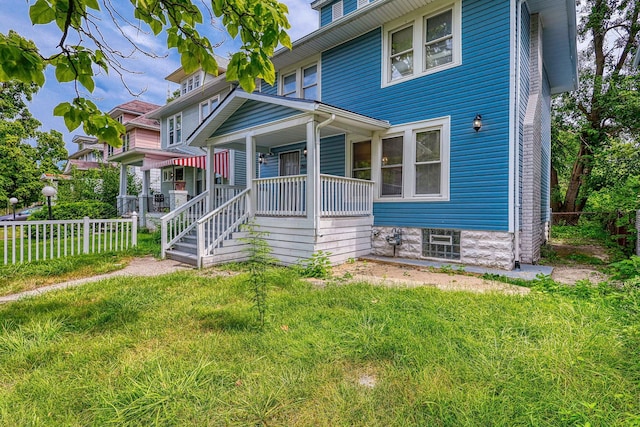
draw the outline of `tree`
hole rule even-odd
[[[564,95],[555,101],[555,112],[553,136],[553,154],[551,183],[554,193],[552,207],[554,211],[579,212],[585,208],[590,194],[612,183],[609,179],[619,174],[593,174],[594,170],[602,169],[608,156],[604,153],[616,144],[625,143],[633,150],[638,150],[637,142],[640,131],[638,118],[640,114],[640,75],[631,66],[632,56],[638,49],[640,2],[629,0],[581,0],[582,14],[578,37],[589,45],[581,54],[580,87],[576,91]],[[559,189],[564,177],[564,196]]]
[[[56,23],[60,33],[53,55],[45,56],[40,48],[14,31],[0,35],[0,81],[17,80],[42,86],[45,80],[45,68],[54,67],[57,81],[73,83],[76,95],[72,101],[59,104],[54,110],[54,114],[63,117],[70,132],[83,124],[84,131],[114,146],[120,146],[124,127],[105,113],[100,112],[94,103],[80,95],[80,85],[90,93],[94,91],[96,75],[100,72],[114,71],[120,74],[128,72],[122,62],[128,56],[119,50],[111,48],[98,29],[105,19],[111,19],[134,50],[147,54],[126,34],[121,25],[147,26],[156,36],[164,31],[167,36],[167,47],[177,49],[185,72],[190,73],[199,68],[212,75],[218,75],[218,65],[214,56],[214,45],[197,31],[197,26],[203,23],[203,13],[219,18],[231,37],[239,36],[242,43],[240,50],[231,57],[226,73],[227,80],[236,81],[248,92],[255,90],[255,78],[261,78],[272,85],[275,79],[275,70],[270,58],[279,44],[291,48],[291,42],[285,30],[290,27],[286,17],[287,7],[276,0],[212,0],[209,8],[204,1],[198,7],[195,0],[130,0],[136,24],[127,19],[121,4],[116,5],[113,0],[103,0],[101,8],[97,0],[35,0],[28,11],[33,25]]]
[[[5,200],[10,197],[17,197],[22,206],[32,204],[40,199],[40,191],[43,186],[40,177],[42,173],[59,173],[58,162],[68,157],[61,134],[57,131],[43,132],[37,130],[41,123],[31,115],[25,102],[30,101],[37,89],[37,85],[18,82],[6,82],[0,84],[0,200]],[[36,146],[29,144],[29,140],[35,140]]]

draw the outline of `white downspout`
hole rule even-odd
[[[521,92],[520,87],[522,50],[521,47],[521,40],[522,24],[521,20],[523,0],[518,0],[516,11],[516,32],[515,36],[516,58],[516,69],[515,90],[516,96],[515,103],[514,132],[515,138],[514,161],[514,190],[514,207],[514,254],[515,262],[514,268],[519,269],[521,252],[520,247],[520,219],[521,209],[520,196],[521,192],[520,183],[520,139],[519,128],[520,112]]]
[[[316,125],[314,139],[315,146],[314,164],[314,174],[315,172],[318,179],[314,180],[315,186],[314,190],[316,211],[314,213],[313,218],[314,234],[316,238],[319,237],[319,217],[321,209],[321,188],[320,165],[320,129],[332,123],[336,119],[335,114],[331,114],[330,118]]]

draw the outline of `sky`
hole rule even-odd
[[[155,54],[156,58],[135,52],[126,63],[126,67],[133,72],[124,74],[123,79],[116,73],[102,74],[96,77],[96,86],[94,92],[81,91],[81,95],[91,100],[103,111],[108,111],[120,104],[135,99],[162,105],[166,102],[167,94],[176,90],[178,86],[163,79],[181,65],[176,51],[169,52],[166,47],[165,38],[162,34],[156,37],[143,26],[141,30],[129,25],[123,25],[125,34],[146,50]],[[36,95],[29,106],[32,115],[42,123],[41,130],[46,131],[53,129],[60,131],[64,137],[66,147],[70,154],[77,150],[77,145],[71,142],[73,135],[84,134],[81,127],[71,132],[67,129],[62,118],[53,116],[53,110],[60,102],[70,102],[76,96],[73,84],[69,83],[61,84],[56,81],[53,70],[48,69],[45,84]],[[24,37],[35,42],[45,55],[53,52],[62,35],[55,25],[32,25],[28,16],[29,6],[35,0],[0,0],[0,33],[6,34],[13,29]],[[293,42],[318,28],[317,12],[310,8],[311,0],[279,0],[288,6],[291,28],[288,32]],[[212,43],[222,43],[215,51],[218,55],[225,57],[237,50],[239,43],[220,30],[220,25],[215,26],[210,23],[199,28],[200,32],[208,37]],[[100,30],[112,48],[120,49],[126,53],[132,52],[131,46],[119,32],[109,16],[102,16]],[[132,14],[130,0],[109,0],[118,7],[119,12]],[[131,92],[125,87],[122,80],[126,83]],[[208,16],[203,19],[208,22]]]

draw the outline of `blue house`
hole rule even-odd
[[[287,265],[309,257],[318,250],[329,251],[333,263],[368,254],[441,260],[510,269],[519,263],[536,263],[549,221],[550,119],[551,95],[574,89],[577,83],[576,22],[575,2],[568,0],[375,0],[315,0],[310,6],[319,12],[320,28],[273,55],[278,77],[274,86],[262,82],[253,94],[234,87],[186,139],[188,146],[206,148],[211,163],[216,150],[227,149],[245,153],[244,190],[232,198],[221,200],[213,171],[208,170],[206,192],[163,220],[163,250],[166,256],[191,260],[200,266],[243,258],[239,225],[251,220],[268,235],[274,256]]]

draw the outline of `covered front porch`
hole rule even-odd
[[[196,263],[201,266],[244,259],[241,225],[251,220],[260,231],[268,232],[266,239],[272,250],[272,255],[284,264],[292,264],[311,257],[317,251],[330,252],[330,260],[335,263],[370,253],[373,216],[374,181],[351,178],[347,162],[347,145],[354,141],[371,140],[375,133],[389,128],[387,122],[366,117],[318,102],[247,93],[236,90],[201,125],[187,140],[190,145],[208,147],[208,162],[212,162],[214,149],[233,149],[246,153],[245,177],[246,188],[229,199],[220,199],[224,186],[216,185],[213,173],[207,168],[207,187],[211,190],[186,205],[181,213],[163,219],[163,246],[168,254],[177,248],[185,249],[190,245],[194,250]],[[259,111],[263,116],[259,123],[255,120]]]

